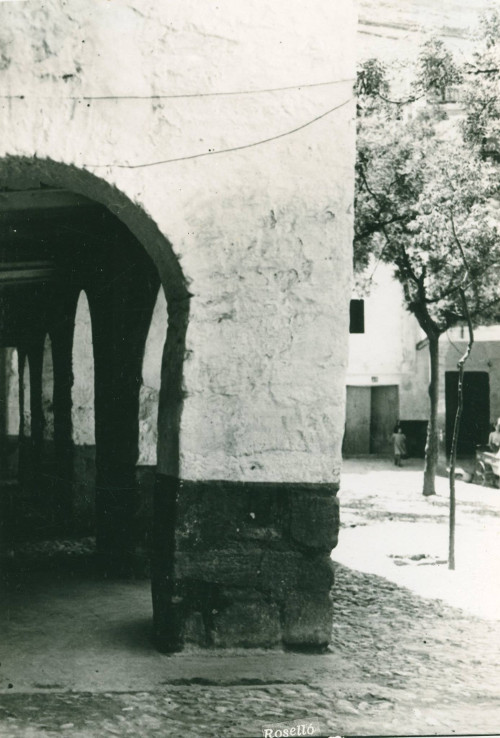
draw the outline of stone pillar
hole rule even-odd
[[[96,533],[98,550],[106,557],[118,558],[131,552],[133,545],[133,519],[136,508],[135,465],[137,457],[139,383],[129,335],[124,327],[116,333],[112,324],[112,307],[110,299],[90,300],[92,318],[95,372],[96,477]]]
[[[73,524],[73,462],[72,419],[71,409],[72,401],[71,390],[73,381],[72,364],[72,350],[74,323],[78,293],[73,292],[60,297],[58,316],[54,316],[51,322],[51,334],[53,358],[54,385],[53,392],[54,426],[55,476],[53,488],[55,517],[57,521],[65,526]]]
[[[25,470],[29,456],[29,444],[31,433],[31,428],[29,378],[29,365],[26,352],[23,348],[19,347],[18,352],[19,395],[19,410],[20,418],[19,439],[18,474],[20,483],[23,484]]]
[[[41,458],[43,439],[42,382],[43,338],[38,341],[33,341],[19,352],[20,392],[20,411],[21,415],[19,449],[19,475],[23,495],[30,500],[30,504],[36,503],[40,500],[41,476]]]
[[[30,371],[30,398],[31,420],[31,456],[32,478],[32,490],[34,497],[39,497],[42,453],[43,443],[43,426],[44,422],[42,404],[43,347],[43,336],[40,339],[32,343],[28,348],[28,355]]]
[[[185,609],[183,599],[178,597],[175,568],[177,515],[180,481],[175,476],[157,475],[154,497],[154,515],[152,529],[153,540],[151,566],[153,613],[153,629],[155,644],[162,652],[173,652],[181,649],[184,642],[184,633]]]
[[[138,456],[139,413],[139,397],[144,347],[158,287],[158,277],[148,272],[152,267],[141,249],[136,263],[115,266],[116,253],[112,244],[110,253],[103,256],[103,276],[99,276],[100,259],[96,259],[95,277],[87,288],[92,324],[95,376],[96,499],[96,533],[98,550],[109,566],[128,567],[128,561],[135,547],[137,500],[136,467]]]
[[[163,565],[164,581],[157,575],[153,596],[156,615],[162,611],[170,617],[158,617],[155,626],[156,643],[161,650],[175,650],[185,643],[219,647],[270,647],[280,645],[296,649],[323,650],[329,643],[332,624],[332,606],[330,595],[333,578],[329,555],[337,541],[338,521],[337,486],[332,485],[219,482],[180,482],[164,477],[159,480],[155,520],[157,528],[163,532],[163,560],[174,561],[172,573]],[[165,603],[170,596],[170,609]]]

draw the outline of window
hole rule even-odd
[[[364,300],[360,299],[352,299],[350,302],[350,333],[355,333],[360,334],[365,332],[364,321]]]

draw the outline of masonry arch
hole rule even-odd
[[[74,444],[82,446],[93,446],[95,442],[95,417],[94,404],[95,400],[94,379],[94,355],[93,350],[91,316],[87,296],[84,290],[80,290],[78,298],[75,315],[72,348],[72,382],[71,391],[72,439]]]
[[[6,425],[6,434],[8,438],[15,439],[19,436],[20,422],[19,387],[19,357],[16,348],[7,348],[5,351],[6,381],[5,386],[5,402],[6,412],[4,418]]]
[[[0,476],[10,482],[17,472],[18,460],[20,425],[21,425],[19,364],[18,351],[12,347],[0,347]]]
[[[22,359],[22,383],[20,389],[20,403],[21,409],[20,413],[22,418],[21,425],[23,438],[27,439],[31,438],[32,432],[31,387],[31,374],[28,356],[24,355]]]
[[[161,288],[157,296],[146,341],[142,366],[142,381],[140,393],[139,413],[140,423],[139,454],[139,464],[156,465],[157,441],[157,423],[159,400],[161,385],[161,353],[167,333],[167,322],[166,301],[164,293]]]
[[[95,437],[95,523],[99,551],[107,566],[112,566],[130,552],[124,549],[134,540],[133,526],[137,510],[135,469],[139,456],[139,413],[144,353],[156,303],[168,312],[168,328],[162,349],[148,347],[162,363],[158,422],[161,427],[157,457],[163,474],[154,491],[156,538],[162,542],[158,550],[153,541],[153,597],[156,613],[162,609],[162,622],[169,594],[164,585],[170,581],[175,514],[165,516],[162,511],[175,509],[179,461],[179,428],[182,398],[182,369],[189,303],[185,280],[170,244],[147,213],[108,182],[76,167],[49,160],[9,157],[0,160],[0,227],[5,245],[0,256],[0,317],[5,326],[6,345],[14,346],[20,355],[20,402],[30,394],[31,457],[36,456],[48,434],[44,430],[44,411],[52,396],[53,416],[51,433],[56,465],[48,476],[62,481],[50,490],[59,521],[67,521],[78,508],[67,489],[74,491],[92,460],[79,458],[79,446],[91,446]],[[75,433],[78,426],[84,440],[80,445]],[[29,362],[30,380],[22,380]],[[159,289],[166,298],[158,300]],[[53,382],[50,390],[43,382]],[[88,370],[93,362],[93,377]]]

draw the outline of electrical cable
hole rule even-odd
[[[324,118],[348,104],[356,98],[352,97],[331,108],[319,115],[294,128],[277,135],[253,142],[223,149],[215,150],[210,150],[206,152],[139,164],[120,164],[116,163],[100,164],[85,164],[86,167],[97,168],[106,168],[111,167],[115,168],[136,169],[149,167],[195,159],[210,156],[234,152],[258,146],[289,136],[302,130]]]
[[[354,82],[356,78],[346,78],[344,79],[332,80],[323,82],[299,84],[273,88],[264,88],[252,90],[221,91],[201,93],[188,93],[172,94],[150,95],[105,95],[101,96],[83,95],[80,96],[76,95],[52,97],[52,96],[28,96],[21,94],[15,95],[0,95],[0,99],[28,99],[46,100],[99,101],[122,100],[151,100],[172,99],[195,98],[226,96],[230,96],[251,95],[296,90],[328,86],[350,82]]]

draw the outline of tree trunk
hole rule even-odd
[[[456,461],[459,431],[461,418],[463,410],[463,391],[464,369],[465,358],[458,363],[459,374],[458,387],[458,403],[455,420],[451,450],[450,461],[450,472],[449,476],[450,488],[449,521],[449,542],[448,565],[450,570],[455,570],[455,523],[456,501],[455,479],[456,471]]]
[[[465,364],[471,353],[474,342],[474,336],[472,323],[469,311],[464,289],[460,288],[460,294],[464,309],[464,313],[467,319],[469,334],[469,341],[465,352],[458,362],[459,377],[458,384],[458,403],[454,426],[453,438],[452,440],[450,464],[450,503],[449,526],[449,548],[448,563],[450,571],[455,569],[455,518],[456,506],[455,483],[456,462],[459,432],[461,419],[463,411],[464,371]],[[462,250],[462,255],[467,266],[464,255]]]
[[[438,462],[439,445],[437,419],[439,384],[439,335],[429,335],[430,373],[429,395],[430,403],[430,409],[425,452],[425,459],[423,493],[424,496],[430,496],[435,494],[435,480]]]

